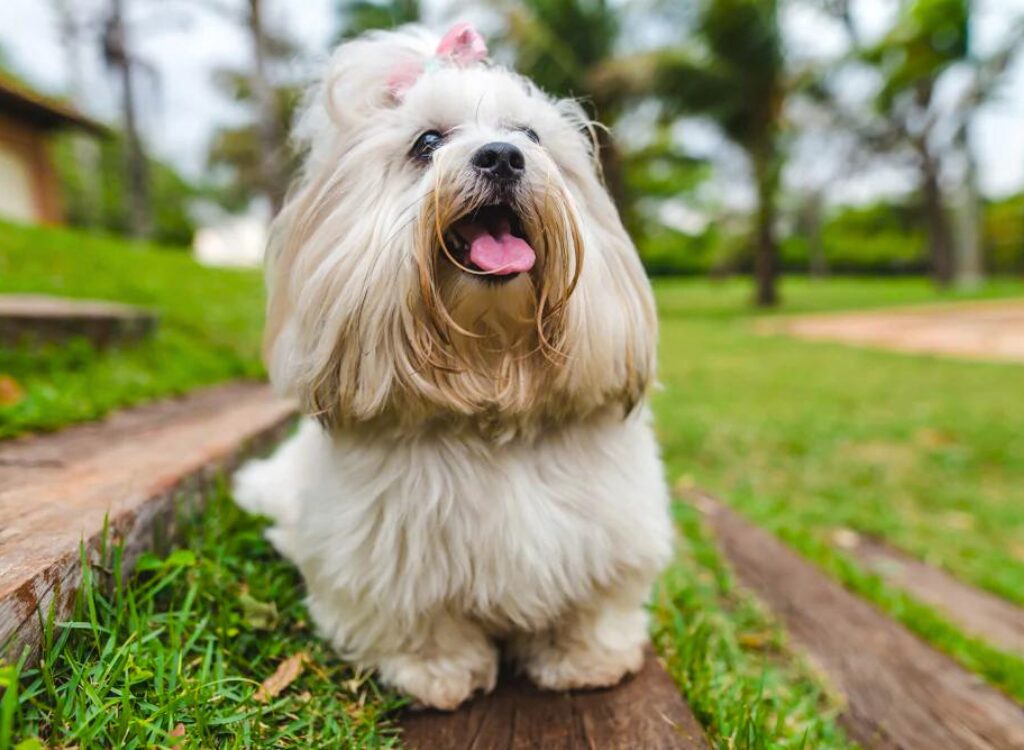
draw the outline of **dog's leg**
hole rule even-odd
[[[311,420],[303,420],[296,433],[281,445],[270,457],[248,461],[235,473],[232,483],[232,492],[235,502],[247,512],[267,516],[276,523],[267,533],[267,537],[282,555],[295,559],[292,531],[301,511],[301,490],[310,477],[314,476],[317,459],[328,449],[329,443],[320,427]]]
[[[497,679],[499,658],[497,649],[478,625],[445,613],[417,626],[424,630],[409,649],[377,657],[377,670],[383,682],[414,698],[418,707],[428,707],[452,711],[478,691],[489,693],[494,689]]]
[[[542,632],[517,634],[509,644],[511,654],[534,683],[543,689],[556,690],[608,687],[616,684],[629,674],[639,671],[644,661],[644,647],[648,640],[647,614],[643,605],[649,590],[649,582],[645,580],[603,593],[593,600],[567,614],[562,621]]]

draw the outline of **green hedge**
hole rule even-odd
[[[832,273],[897,275],[925,273],[928,268],[927,239],[916,211],[911,206],[895,204],[876,204],[840,210],[827,219],[822,230],[822,244],[828,271]],[[637,239],[641,255],[649,272],[655,275],[682,275],[721,272],[746,272],[752,267],[752,244],[748,237],[729,233],[713,227],[700,236],[690,236],[663,227]],[[985,268],[991,274],[1024,274],[1024,194],[990,203],[985,207],[983,237]],[[807,237],[794,232],[782,238],[780,250],[783,271],[806,272],[811,268],[810,244]]]

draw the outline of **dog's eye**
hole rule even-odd
[[[518,129],[523,133],[531,140],[535,143],[539,144],[540,140],[539,136],[531,127],[523,126]]]
[[[423,160],[428,160],[433,152],[443,143],[444,139],[443,134],[435,130],[430,130],[423,133],[418,137],[413,146],[410,154],[415,158]]]

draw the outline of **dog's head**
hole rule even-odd
[[[306,410],[330,425],[386,419],[402,424],[467,417],[506,424],[592,412],[611,402],[636,405],[652,376],[656,327],[652,296],[634,249],[596,172],[590,124],[576,103],[551,99],[523,77],[480,60],[479,37],[464,28],[440,41],[419,29],[370,35],[339,47],[330,62],[325,78],[312,95],[297,135],[308,151],[304,175],[275,224],[268,259],[270,302],[265,347],[272,378],[279,387],[300,397]]]

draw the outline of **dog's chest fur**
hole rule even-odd
[[[543,628],[575,603],[589,598],[595,591],[662,565],[670,547],[666,492],[648,416],[645,411],[626,418],[603,415],[531,441],[497,446],[477,438],[431,435],[429,439],[373,440],[342,434],[329,438],[314,425],[306,424],[298,441],[304,454],[292,534],[284,522],[276,541],[301,567],[312,592],[387,617],[414,619],[442,608],[469,615],[493,631]]]

